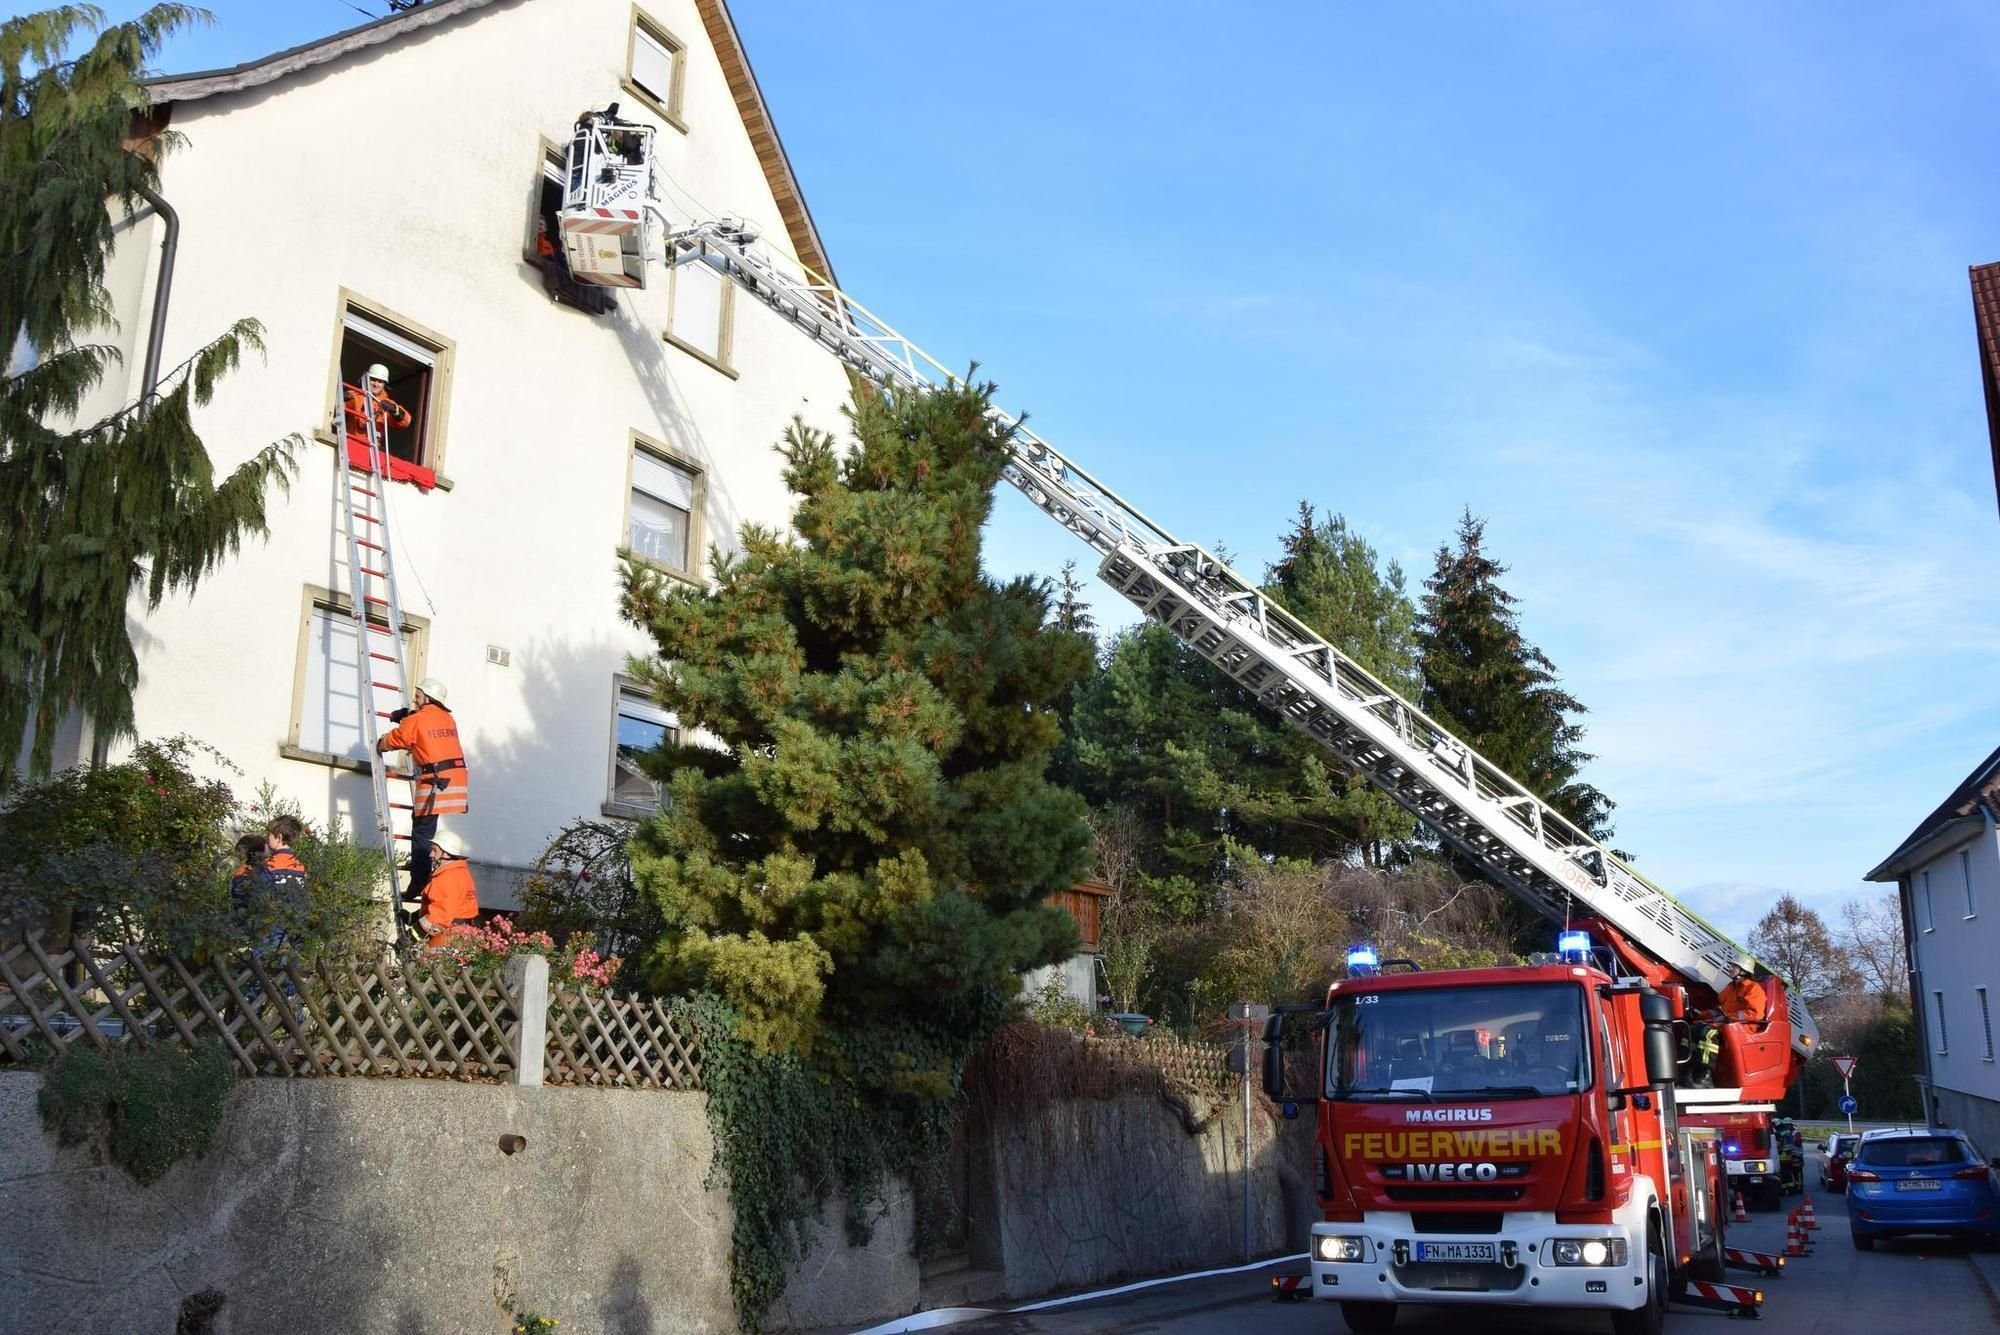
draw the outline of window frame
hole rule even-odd
[[[338,450],[345,447],[332,425],[342,410],[340,360],[348,331],[347,318],[350,310],[364,319],[380,325],[433,352],[431,382],[422,439],[423,466],[435,473],[437,489],[450,491],[454,485],[444,472],[456,351],[455,341],[343,285],[339,289],[334,315],[324,410],[313,438]]]
[[[708,489],[707,470],[699,463],[664,442],[633,429],[628,434],[627,467],[617,550],[620,554],[671,577],[696,586],[705,586],[707,545],[706,516]],[[693,476],[693,493],[688,526],[688,568],[678,568],[635,551],[630,545],[632,504],[636,488],[634,463],[640,451]]]
[[[1932,990],[1936,1031],[1934,1042],[1935,1055],[1944,1056],[1948,1055],[1948,1036],[1945,1012],[1945,993],[1941,990]]]
[[[1930,869],[1925,867],[1919,874],[1924,924],[1920,931],[1928,933],[1935,931],[1935,918]]]
[[[307,583],[302,590],[295,653],[289,722],[285,740],[277,747],[281,758],[364,774],[373,773],[369,763],[328,752],[306,748],[300,745],[307,663],[312,650],[314,613],[322,610],[352,619],[352,601],[346,593]],[[406,638],[405,666],[412,683],[425,677],[430,620],[404,611],[402,632]]]
[[[635,3],[631,7],[627,31],[628,38],[625,66],[620,86],[650,112],[683,135],[689,132],[683,116],[686,74],[689,46],[656,17]],[[666,50],[671,64],[670,84],[664,103],[638,82],[635,69],[641,32]]]
[[[684,731],[677,717],[652,701],[642,684],[623,674],[615,674],[612,680],[609,745],[607,752],[606,789],[600,812],[609,817],[641,820],[650,818],[664,809],[667,799],[663,791],[658,794],[654,805],[648,806],[618,800],[615,796],[618,768],[618,726],[630,703],[660,717],[648,721],[660,723],[676,743],[683,739]]]
[[[669,271],[667,326],[663,334],[664,341],[731,379],[739,379],[740,373],[733,363],[733,350],[737,283],[696,259],[673,265]],[[717,352],[711,353],[674,333],[674,322],[682,273],[697,264],[714,274],[719,286]]]
[[[544,134],[539,139],[540,150],[533,194],[529,201],[522,252],[524,260],[537,270],[543,267],[543,257],[536,251],[536,231],[539,220],[542,187],[552,180],[560,189],[566,186],[567,154],[565,146],[557,143]],[[560,237],[552,239],[557,246],[561,245]]]
[[[1990,1063],[1996,1060],[1995,1055],[1989,994],[1987,987],[1982,985],[1975,988],[1982,1023],[1984,1046],[1983,1060]]]
[[[1971,852],[1966,848],[1962,848],[1957,851],[1966,911],[1962,918],[1968,921],[1975,919],[1978,913],[1974,900],[1972,877]]]

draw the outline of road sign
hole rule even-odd
[[[1857,1064],[1856,1058],[1849,1056],[1836,1056],[1831,1059],[1843,1080],[1847,1080],[1851,1075]]]
[[[1839,1101],[1838,1105],[1840,1112],[1851,1117],[1857,1110],[1858,1105],[1856,1099],[1851,1095],[1843,1095]]]

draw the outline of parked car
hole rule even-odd
[[[1845,1187],[1847,1162],[1851,1159],[1858,1137],[1855,1133],[1831,1133],[1827,1137],[1819,1157],[1818,1173],[1820,1185],[1826,1190],[1841,1190]]]
[[[1852,1238],[1857,1251],[1872,1250],[1877,1239],[1904,1234],[1947,1234],[1972,1237],[1989,1243],[2000,1242],[2000,1176],[1962,1131],[1940,1130],[1872,1131],[1860,1141],[1845,1169],[1846,1197]]]

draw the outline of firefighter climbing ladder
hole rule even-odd
[[[1210,552],[1172,535],[1008,414],[993,411],[1013,438],[1004,477],[1042,511],[1100,554],[1099,575],[1127,599],[1253,693],[1264,705],[1312,736],[1501,884],[1557,923],[1579,912],[1601,918],[1676,971],[1721,991],[1744,951],[1275,603]],[[755,231],[735,219],[718,219],[675,228],[651,191],[651,130],[645,130],[643,165],[629,138],[612,139],[615,112],[583,121],[571,145],[562,225],[566,255],[579,279],[643,287],[632,281],[631,247],[601,242],[606,225],[658,220],[669,265],[708,264],[823,347],[856,373],[888,389],[923,389],[957,383],[961,379],[819,274],[756,243]],[[1800,1000],[1792,1000],[1793,1046],[1808,1056],[1817,1044],[1817,1029]]]
[[[409,833],[396,831],[396,811],[410,811],[410,803],[391,801],[389,780],[409,777],[389,770],[386,759],[377,749],[384,719],[407,700],[408,675],[401,629],[404,623],[397,587],[388,511],[389,453],[372,383],[365,379],[357,391],[365,409],[365,467],[356,464],[352,443],[340,449],[340,488],[347,555],[349,610],[356,625],[357,696],[362,735],[370,760],[375,826],[393,864],[397,859],[398,840],[407,842]]]

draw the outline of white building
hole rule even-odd
[[[1909,949],[1911,991],[1929,1115],[1934,1122],[1966,1130],[1988,1155],[2000,1154],[2000,1062],[1996,1062],[1995,1011],[2000,1008],[2000,834],[1996,834],[1996,808],[2000,808],[2000,751],[1994,752],[1866,878],[1898,885]]]
[[[661,127],[659,159],[675,194],[761,224],[767,240],[827,273],[821,246],[722,0],[439,0],[429,4],[239,68],[157,80],[155,116],[188,141],[162,165],[161,194],[182,220],[162,349],[169,369],[244,315],[263,322],[269,361],[231,375],[197,423],[220,472],[288,432],[306,436],[290,495],[272,498],[271,536],[153,614],[134,609],[142,673],[135,710],[142,737],[187,733],[215,746],[245,771],[239,792],[267,778],[319,820],[339,812],[353,828],[371,825],[337,499],[336,390],[376,361],[391,368],[390,393],[416,417],[391,448],[436,476],[435,489],[397,482],[391,501],[412,680],[432,675],[446,682],[472,768],[471,812],[445,820],[483,867],[483,898],[501,903],[556,829],[577,816],[644,813],[655,794],[619,753],[650,746],[673,721],[620,685],[625,660],[651,643],[617,618],[617,561],[626,548],[691,581],[704,578],[706,543],[729,548],[746,520],[783,527],[791,511],[773,448],[794,415],[837,428],[848,380],[833,358],[702,266],[656,274],[647,292],[621,292],[603,314],[551,299],[536,244],[575,117],[609,103]],[[149,211],[125,229],[110,276],[126,361],[104,389],[105,404],[137,398],[160,261],[162,222]],[[89,738],[68,736],[57,763],[88,756]]]

